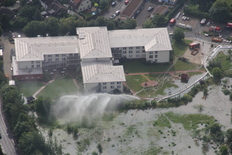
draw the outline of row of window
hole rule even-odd
[[[129,49],[142,49],[140,48],[144,49],[144,47],[123,47],[124,50]]]
[[[134,56],[137,58],[145,58],[147,56],[145,55],[141,55],[143,56],[139,55]],[[133,55],[129,55],[128,58],[133,58]]]
[[[40,65],[36,65],[36,68],[40,68]],[[31,65],[31,68],[34,68],[34,65]]]
[[[153,58],[153,55],[149,55],[149,58]],[[154,58],[158,58],[158,54],[157,56],[156,54]]]
[[[60,56],[64,57],[69,56],[78,56],[78,54],[55,54],[55,57],[59,57]],[[54,55],[44,55],[44,57],[52,57]]]
[[[115,88],[121,89],[119,88],[121,88],[121,85],[119,85]],[[107,86],[103,86],[102,89],[107,89]],[[115,87],[114,86],[110,86],[111,89],[114,89]]]
[[[110,84],[112,85],[116,83],[116,82],[112,82]],[[102,83],[102,85],[107,85],[107,83]],[[119,84],[121,84],[121,82],[117,82],[118,85]]]
[[[158,51],[155,51],[155,54],[158,54]],[[153,52],[149,52],[149,54],[153,54]]]
[[[52,58],[48,58],[47,61],[51,62],[52,60]],[[61,58],[55,58],[55,61],[60,61],[60,59]],[[62,58],[61,60],[64,61],[66,61],[66,58]]]
[[[128,52],[126,51],[122,51],[123,54],[126,54]],[[141,53],[141,51],[136,51],[136,53]],[[129,51],[129,53],[133,53],[133,51]],[[144,49],[142,52],[143,53],[145,53]]]
[[[31,61],[31,64],[34,64],[34,61]],[[36,63],[40,63],[40,61],[36,61]]]

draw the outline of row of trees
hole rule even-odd
[[[10,129],[12,130],[17,143],[23,155],[40,154],[48,155],[62,154],[61,149],[61,147],[57,145],[54,145],[52,141],[49,141],[49,143],[46,143],[44,138],[39,132],[36,125],[34,116],[33,115],[29,115],[30,111],[31,111],[29,106],[23,104],[22,96],[19,92],[16,87],[12,86],[4,85],[1,89],[1,93],[3,105],[3,109],[6,117],[7,118]],[[46,103],[42,101],[42,99],[38,100],[40,101],[36,101],[35,108],[39,117],[45,115],[47,115],[46,111],[48,109],[43,107]],[[40,103],[43,102],[44,104]]]
[[[198,0],[190,0],[190,5],[189,5],[184,8],[184,12],[188,15],[194,16],[202,18],[209,18],[213,20],[213,21],[225,23],[232,19],[232,6],[229,6],[228,2],[225,0],[210,0],[206,1]]]
[[[107,26],[108,30],[121,29],[134,29],[137,25],[136,26],[136,21],[133,19],[127,19],[126,21],[112,20],[106,19],[103,17],[98,17],[96,20],[86,21],[82,19],[78,19],[75,17],[71,17],[59,19],[57,18],[52,17],[42,21],[32,21],[27,24],[23,29],[24,33],[29,37],[33,37],[39,35],[46,35],[46,33],[48,33],[52,36],[62,35],[75,35],[76,33],[76,27],[83,27],[102,26]]]

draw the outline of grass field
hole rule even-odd
[[[189,44],[193,41],[190,40],[184,40],[181,42],[175,43],[177,42],[173,41],[173,47],[174,55],[175,57],[182,56],[183,56],[183,55],[187,49]]]
[[[144,79],[146,78],[140,75],[129,75],[127,76],[126,77],[126,82],[127,84],[132,90],[137,91],[141,90],[143,87],[141,85],[142,82],[146,82],[148,80]]]
[[[175,114],[171,112],[169,112],[164,114],[164,115],[169,118],[168,119],[175,123],[179,123],[183,124],[183,125],[186,131],[187,130],[192,130],[190,129],[196,130],[198,128],[198,124],[203,124],[212,125],[214,122],[214,118],[211,116],[199,114],[187,114],[183,115]]]
[[[27,82],[19,82],[18,85],[19,91],[24,94],[24,96],[28,97],[31,96],[38,90],[43,86],[45,85],[45,83],[34,81],[29,81]]]
[[[77,94],[78,89],[77,89],[72,80],[73,79],[62,79],[58,80],[55,80],[55,81],[51,83],[37,95],[37,97],[40,96],[49,97],[53,99],[59,98],[60,96],[65,95],[70,95]]]

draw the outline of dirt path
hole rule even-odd
[[[36,100],[36,96],[48,85],[54,81],[54,80],[55,79],[51,80],[43,86],[33,94],[33,96]]]

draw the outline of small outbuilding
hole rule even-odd
[[[182,73],[181,76],[181,82],[187,83],[189,79],[189,74],[187,73]]]

